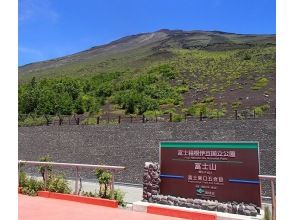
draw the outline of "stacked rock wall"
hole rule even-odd
[[[143,201],[153,202],[152,201],[153,196],[157,195],[161,192],[159,192],[160,186],[159,188],[160,180],[160,172],[159,165],[158,163],[146,162],[144,167],[143,186]]]

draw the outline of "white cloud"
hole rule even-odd
[[[44,20],[52,22],[56,22],[58,20],[59,16],[59,15],[56,11],[52,6],[51,2],[48,0],[19,0],[19,22],[33,21],[36,20],[41,21],[39,20]]]

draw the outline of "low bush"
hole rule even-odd
[[[63,193],[67,194],[71,193],[71,189],[69,188],[69,184],[67,180],[65,179],[63,175],[52,175],[49,179],[47,184],[48,191],[52,192]]]
[[[97,124],[97,118],[93,117],[90,117],[85,119],[80,123],[83,125],[93,125]]]
[[[116,190],[114,190],[113,195],[113,199],[117,201],[120,206],[124,207],[126,206],[126,202],[124,200],[125,193],[118,189]],[[101,196],[96,191],[94,192],[90,192],[82,191],[81,195],[84,196],[97,198],[101,198]]]
[[[94,193],[90,192],[82,191],[81,194],[82,196],[91,197],[99,198],[99,196],[100,198],[99,193],[98,193],[95,191]]]
[[[263,77],[264,78],[259,78],[254,84],[251,88],[253,90],[258,90],[264,87],[268,84],[269,80],[268,79]]]
[[[183,86],[178,86],[176,89],[177,92],[180,93],[185,93],[189,91],[189,87],[186,85],[181,85]]]
[[[45,117],[38,117],[34,118],[32,117],[28,117],[22,121],[20,121],[18,122],[18,126],[22,127],[29,126],[37,126],[46,125],[47,123],[47,121]]]
[[[96,169],[95,174],[96,177],[99,183],[99,196],[102,198],[110,198],[110,193],[111,193],[109,189],[110,189],[110,185],[111,183],[112,177],[111,173],[101,169]]]
[[[184,116],[179,114],[174,113],[173,115],[172,113],[172,121],[175,122],[180,122],[184,120]]]
[[[207,105],[206,103],[197,103],[195,104],[187,110],[187,114],[194,116],[198,116],[197,117],[201,115],[199,114],[206,115],[208,106]]]
[[[37,167],[40,174],[42,175],[43,181],[45,181],[45,169],[47,170],[47,174],[49,178],[50,177],[52,170],[52,166],[50,165],[45,165],[43,166],[39,166]],[[41,162],[49,162],[51,159],[49,155],[47,155],[42,157],[38,160]]]
[[[126,205],[125,201],[124,200],[125,193],[118,189],[116,190],[114,190],[114,200],[116,200],[120,206],[121,205],[123,207],[127,206]]]
[[[267,104],[265,104],[260,106],[254,107],[255,116],[258,116],[256,117],[261,116],[265,113],[264,112],[270,109],[270,106]]]
[[[232,102],[232,108],[233,110],[237,110],[240,106],[242,103],[241,101],[236,101]]]
[[[26,186],[28,179],[25,172],[24,171],[20,171],[19,174],[19,187],[21,187]]]
[[[271,213],[269,207],[270,206],[265,206],[264,211],[264,216],[263,220],[271,220]]]
[[[28,178],[22,183],[21,188],[22,186],[22,194],[24,194],[32,196],[36,196],[38,191],[40,191],[44,189],[44,183],[43,181],[32,178]]]

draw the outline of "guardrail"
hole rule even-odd
[[[75,189],[74,194],[79,194],[81,190],[82,186],[82,180],[78,170],[81,168],[97,168],[109,171],[112,175],[111,185],[110,185],[112,193],[114,189],[114,172],[118,172],[126,169],[124,168],[126,167],[120,166],[98,165],[86,164],[67,163],[49,162],[30,161],[26,161],[20,160],[18,161],[19,171],[20,174],[20,165],[23,164],[27,164],[37,166],[44,166],[44,179],[45,189],[47,184],[48,176],[48,166],[55,166],[68,167],[75,168]],[[80,185],[79,187],[79,183],[80,181]]]
[[[259,175],[259,179],[262,180],[270,181],[271,185],[271,193],[272,209],[272,220],[276,220],[276,203],[275,186],[276,176],[264,175]],[[261,188],[261,183],[260,186]]]

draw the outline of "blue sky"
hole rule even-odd
[[[104,44],[124,36],[144,32],[150,32],[165,28],[172,29],[195,30],[218,30],[237,33],[268,34],[274,34],[276,31],[276,7],[275,0],[19,0],[19,16],[18,20],[19,24],[19,56],[18,60],[20,65],[67,55],[87,49],[93,46]]]

